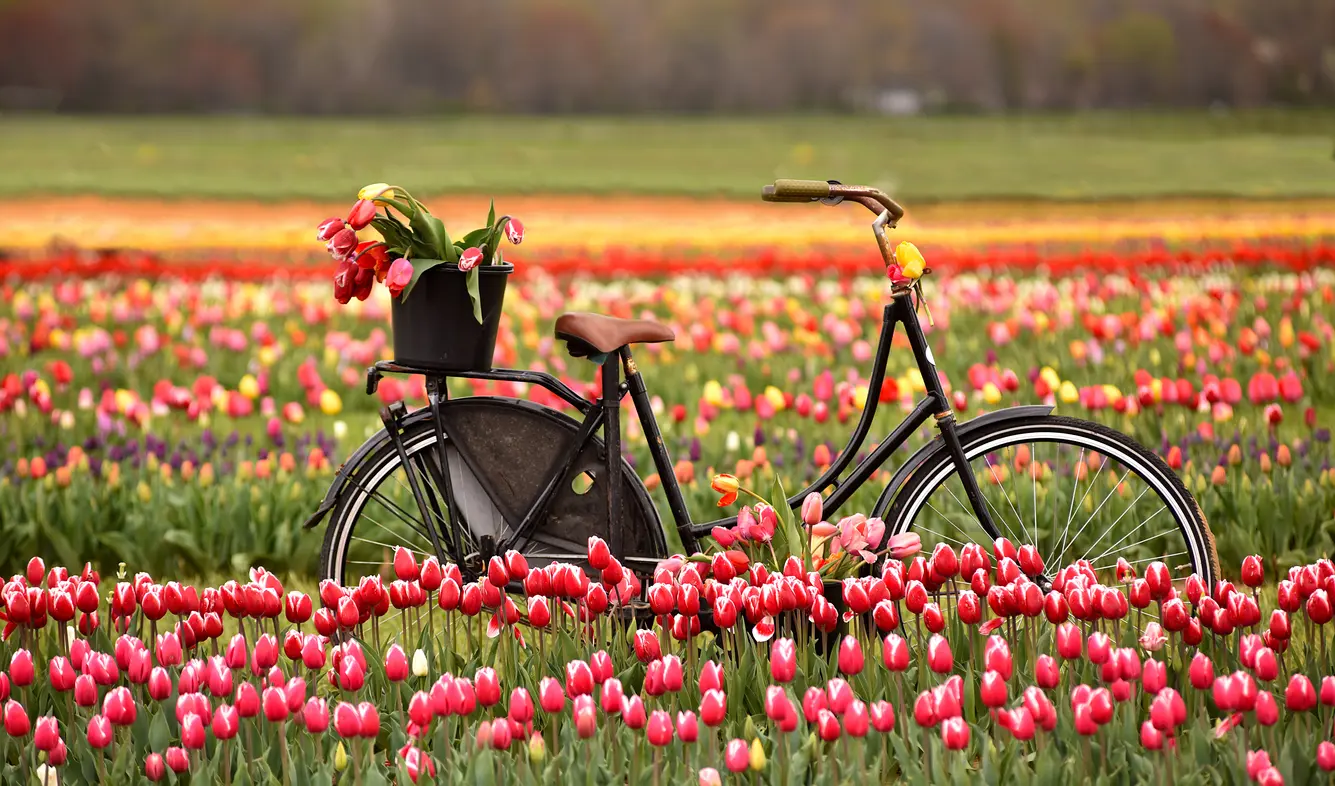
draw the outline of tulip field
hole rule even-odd
[[[425,402],[421,378],[386,377],[374,398],[364,395],[366,366],[390,355],[386,292],[340,307],[331,296],[329,264],[296,259],[276,274],[270,264],[125,255],[90,261],[72,257],[2,262],[0,417],[0,535],[9,546],[0,559],[13,572],[34,554],[70,565],[97,556],[99,564],[194,576],[231,575],[257,564],[285,573],[311,575],[321,538],[296,526],[317,506],[342,459],[379,427],[378,407],[402,398],[413,408]],[[1279,571],[1329,551],[1335,536],[1335,475],[1330,466],[1329,417],[1335,407],[1331,380],[1335,245],[1286,241],[1199,248],[1049,253],[1023,249],[999,250],[995,272],[984,253],[925,249],[939,273],[928,283],[929,337],[960,419],[1007,405],[1051,402],[1059,412],[1106,422],[1159,452],[1198,498],[1226,565],[1258,552]],[[885,286],[867,257],[855,251],[783,255],[769,251],[716,258],[671,253],[611,252],[588,259],[580,276],[572,256],[555,256],[514,277],[498,345],[496,365],[548,370],[588,396],[596,396],[595,366],[567,356],[549,326],[564,309],[654,317],[677,329],[676,343],[642,347],[637,355],[696,520],[716,509],[708,480],[725,471],[768,491],[774,477],[793,490],[813,480],[841,448],[863,403]],[[905,345],[892,354],[877,427],[885,435],[923,386]],[[458,380],[453,392],[524,396],[558,408],[564,404],[542,389]],[[653,491],[657,483],[638,424],[627,417],[626,451]],[[869,511],[895,460],[851,500],[852,509]],[[601,275],[615,269],[641,272],[634,278]]]
[[[1327,214],[1257,214],[1245,222],[1049,221],[922,226],[927,268],[922,322],[957,418],[1035,402],[1121,430],[1160,455],[1196,498],[1215,538],[1224,579],[1211,586],[1156,561],[1044,565],[1033,543],[930,544],[862,516],[826,516],[818,493],[792,514],[756,504],[738,491],[804,488],[834,462],[865,405],[888,280],[871,245],[850,246],[853,226],[798,217],[768,244],[745,219],[683,241],[642,214],[601,236],[541,248],[543,222],[524,213],[498,341],[495,366],[547,371],[590,399],[600,393],[595,364],[569,356],[551,326],[564,310],[650,318],[673,327],[677,340],[634,350],[689,507],[698,521],[745,507],[739,528],[637,576],[591,538],[586,569],[505,553],[471,581],[454,565],[385,544],[378,569],[349,588],[318,580],[322,530],[302,530],[345,459],[379,428],[382,405],[426,403],[423,379],[388,376],[367,396],[366,367],[393,357],[387,288],[369,280],[335,291],[335,265],[288,244],[284,228],[229,249],[161,233],[157,251],[77,250],[33,242],[0,261],[0,569],[0,783],[578,784],[1111,783],[1328,783],[1335,768],[1335,564],[1335,480],[1329,434],[1335,410],[1335,226]],[[897,336],[871,437],[884,438],[925,388],[906,341]],[[776,523],[845,552],[840,581],[808,554],[778,556],[769,542]],[[624,450],[666,520],[668,508],[636,418],[624,414]],[[869,513],[897,466],[936,433],[928,424],[845,505],[845,514]],[[550,392],[516,383],[453,379],[450,395],[508,395],[567,410]]]

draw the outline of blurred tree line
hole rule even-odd
[[[1335,103],[1335,0],[185,0],[0,0],[0,107],[36,107],[75,111],[230,111],[330,113],[474,111],[571,112],[836,110],[852,108],[970,110]],[[910,97],[908,105],[886,101],[896,95]]]

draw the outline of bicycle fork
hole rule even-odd
[[[958,436],[955,416],[936,369],[933,355],[924,335],[912,305],[911,296],[907,293],[895,295],[895,303],[900,312],[899,320],[905,327],[906,334],[915,357],[928,394],[937,401],[937,409],[934,418],[964,489],[970,506],[981,527],[993,541],[1002,536],[993,521],[981,489],[973,473]]]

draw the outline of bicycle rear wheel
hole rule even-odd
[[[1211,585],[1220,576],[1214,538],[1196,502],[1173,471],[1159,457],[1123,434],[1096,423],[1061,416],[1041,416],[1001,421],[965,431],[961,443],[998,532],[1018,546],[1026,543],[1037,547],[1050,577],[1063,566],[1085,559],[1105,583],[1111,584],[1120,558],[1142,575],[1150,562],[1164,561],[1175,583],[1194,573]],[[889,488],[878,504],[890,534],[918,532],[926,552],[940,542],[958,549],[967,542],[989,545],[992,540],[973,515],[963,485],[943,444],[904,483],[898,494]]]
[[[327,528],[321,556],[322,576],[348,587],[369,574],[392,578],[393,551],[399,546],[410,550],[419,561],[434,552],[431,529],[449,553],[450,538],[454,536],[466,573],[481,573],[479,544],[489,535],[499,550],[509,539],[577,439],[578,423],[562,413],[521,400],[493,397],[471,397],[444,402],[441,407],[456,511],[449,511],[444,492],[433,479],[442,476],[433,421],[424,413],[415,413],[407,419],[401,437],[413,474],[426,499],[430,515],[424,520],[396,446],[383,431],[374,438],[384,443],[369,452],[352,473],[339,495]],[[592,437],[577,456],[566,477],[559,482],[543,520],[515,547],[537,566],[552,560],[584,564],[589,536],[596,535],[611,542],[604,479],[606,472],[602,439]],[[622,562],[629,568],[646,573],[668,553],[660,519],[641,481],[623,460],[619,515],[624,528]],[[466,526],[447,527],[461,515]]]

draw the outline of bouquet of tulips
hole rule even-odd
[[[482,322],[478,280],[475,268],[480,264],[499,264],[504,261],[500,246],[502,236],[515,246],[522,242],[524,234],[522,222],[507,215],[496,218],[494,203],[484,226],[469,232],[456,241],[452,241],[443,223],[404,188],[377,182],[362,188],[346,219],[335,217],[324,220],[317,228],[316,237],[339,264],[334,279],[336,301],[346,305],[353,297],[365,301],[376,282],[384,283],[392,297],[407,299],[423,272],[439,265],[451,265],[468,274],[468,291],[477,321]],[[368,227],[379,233],[380,240],[361,240],[356,233]]]
[[[587,572],[567,563],[532,566],[515,551],[491,559],[484,576],[468,581],[457,567],[400,548],[385,556],[390,575],[371,574],[349,588],[325,583],[311,596],[258,567],[244,580],[203,587],[123,572],[107,582],[89,565],[78,574],[34,560],[0,587],[4,621],[0,778],[9,783],[131,783],[189,776],[194,782],[365,783],[770,783],[1150,781],[1296,783],[1326,781],[1335,764],[1330,728],[1335,709],[1335,667],[1329,642],[1335,564],[1321,559],[1267,585],[1259,557],[1243,561],[1240,585],[1173,579],[1162,562],[1098,574],[1085,562],[1049,570],[1031,546],[998,542],[877,561],[878,572],[841,581],[839,597],[827,598],[822,577],[792,556],[772,568],[732,550],[723,559],[665,559],[644,584],[592,537]]]

